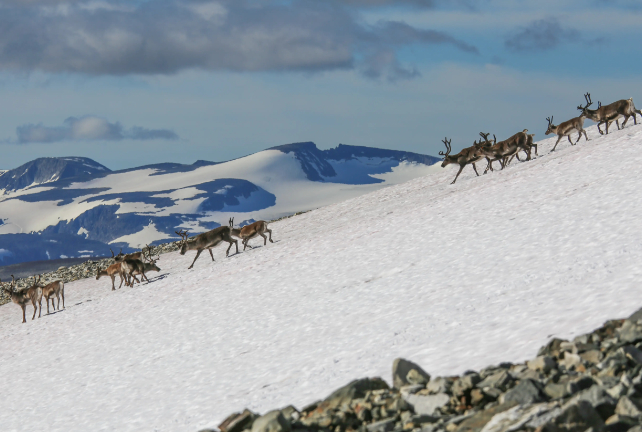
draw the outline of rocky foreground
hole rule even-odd
[[[292,406],[269,412],[261,416],[248,410],[228,416],[219,426],[220,432],[394,432],[401,431],[424,432],[505,432],[520,431],[553,432],[625,432],[642,432],[642,308],[627,319],[611,320],[595,331],[569,340],[553,339],[539,351],[535,359],[519,364],[504,363],[477,371],[469,371],[460,376],[432,377],[416,364],[402,359],[395,360],[392,370],[393,389],[380,378],[367,378],[356,380],[337,390],[325,399],[298,410]],[[211,432],[215,429],[207,429],[200,432]]]

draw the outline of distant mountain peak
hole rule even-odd
[[[104,173],[111,172],[110,169],[92,159],[83,157],[42,157],[26,163],[12,170],[7,171],[0,175],[0,191],[11,192],[28,187],[70,178],[81,176],[91,176],[97,173]]]

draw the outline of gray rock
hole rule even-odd
[[[500,403],[513,402],[522,405],[544,401],[544,397],[541,392],[537,384],[534,381],[527,379],[522,380],[513,388],[500,397]]]
[[[615,413],[616,402],[602,387],[595,385],[588,389],[580,392],[571,398],[567,405],[577,404],[581,401],[585,401],[591,404],[592,407],[600,414],[603,419],[606,419]]]
[[[526,362],[529,369],[546,373],[555,368],[556,368],[557,364],[553,358],[549,356],[543,355],[544,356],[539,356],[533,360]]]
[[[629,321],[636,322],[640,320],[642,320],[642,308],[640,308],[632,314],[626,319]]]
[[[603,356],[602,352],[596,349],[592,350],[589,350],[585,352],[579,354],[581,359],[586,362],[590,364],[596,364],[600,362],[603,358]]]
[[[619,400],[617,404],[615,409],[615,413],[623,416],[636,417],[642,415],[642,407],[639,402],[635,401],[630,398],[626,396],[622,396]]]
[[[620,329],[618,329],[619,341],[626,343],[634,343],[642,340],[642,327],[636,323],[638,321],[626,320]]]
[[[480,432],[495,416],[512,408],[517,404],[513,402],[501,404],[493,407],[476,413],[472,416],[461,423],[457,429],[457,432]]]
[[[580,365],[582,360],[580,356],[576,354],[573,354],[569,352],[565,352],[564,355],[563,361],[559,362],[562,364],[568,369],[571,369],[576,367]]]
[[[620,348],[624,353],[627,358],[632,361],[639,365],[642,364],[642,351],[641,351],[633,346],[628,345],[621,348]]]
[[[548,424],[543,426],[543,431],[551,431],[560,430],[566,432],[584,432],[591,427],[594,432],[600,432],[604,431],[605,426],[602,418],[594,407],[587,401],[581,400],[574,403],[565,405],[561,414]]]
[[[456,396],[460,397],[475,387],[481,380],[479,374],[475,373],[470,373],[472,374],[465,375],[456,380],[453,384],[452,389],[452,393]]]
[[[568,341],[561,339],[553,338],[544,346],[540,348],[537,354],[538,356],[547,355],[554,357],[558,357],[559,351],[560,353],[561,344]]]
[[[421,367],[414,363],[401,358],[396,358],[393,363],[392,373],[393,381],[393,387],[397,389],[401,388],[403,386],[411,384],[424,384],[424,385],[430,381],[430,375],[424,371]]]
[[[549,382],[544,388],[544,393],[550,398],[554,400],[563,398],[569,395],[568,388],[568,383],[559,383]]]
[[[430,416],[436,414],[438,409],[448,404],[450,397],[448,394],[442,393],[441,394],[431,395],[427,395],[411,394],[404,398],[407,403],[411,405],[415,413],[417,414]]]
[[[367,391],[380,390],[389,390],[387,383],[380,378],[376,377],[374,378],[366,378],[352,381],[350,383],[334,392],[323,401],[320,405],[325,409],[329,408],[333,409],[345,404],[349,404],[352,399],[363,398]]]
[[[291,432],[291,427],[290,422],[286,419],[280,410],[276,410],[269,412],[255,420],[252,425],[251,432]]]
[[[479,388],[484,388],[488,387],[495,388],[505,391],[507,387],[512,380],[511,375],[506,370],[502,370],[487,377],[476,385]]]
[[[426,385],[426,389],[427,389],[429,393],[435,394],[442,393],[446,393],[450,391],[452,385],[451,381],[450,381],[443,377],[438,377],[433,379]]]
[[[380,421],[367,425],[367,432],[391,432],[395,426],[396,421],[393,417],[393,419],[388,419]]]
[[[240,432],[246,429],[251,427],[255,419],[259,417],[258,415],[254,413],[249,410],[245,409],[242,413],[236,413],[232,414],[225,419],[218,427],[221,432]]]

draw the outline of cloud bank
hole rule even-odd
[[[80,118],[70,117],[64,121],[62,126],[50,127],[39,124],[28,124],[17,127],[16,131],[19,144],[40,143],[51,143],[63,141],[117,141],[125,139],[142,140],[152,140],[156,139],[175,140],[179,138],[174,131],[163,129],[148,129],[137,126],[125,130],[119,122],[111,123],[105,119],[94,116],[85,116]]]
[[[53,0],[45,3],[0,3],[0,69],[20,71],[41,71],[53,73],[78,73],[92,75],[171,74],[187,69],[201,69],[215,71],[294,71],[315,72],[340,69],[356,69],[371,77],[386,76],[390,79],[410,77],[416,74],[411,67],[401,65],[397,53],[403,48],[411,46],[445,45],[467,53],[477,53],[477,48],[445,32],[416,28],[400,22],[382,21],[374,25],[363,23],[354,7],[381,6],[394,3],[386,0],[294,0],[287,2],[272,0],[258,2],[247,0],[198,1],[158,0],[149,2],[129,3],[109,1],[57,3]],[[433,1],[409,0],[401,3],[430,7]]]

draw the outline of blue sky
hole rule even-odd
[[[9,169],[40,156],[86,156],[115,169],[169,161],[191,163],[198,159],[225,161],[288,142],[313,141],[325,149],[341,143],[405,150],[437,155],[444,135],[453,139],[453,150],[472,144],[482,130],[504,138],[527,127],[540,140],[546,128],[546,117],[554,115],[556,122],[574,117],[586,91],[604,103],[631,97],[642,108],[641,69],[642,0],[531,0],[324,0],[114,1],[0,0],[0,149],[3,155],[0,169]]]

